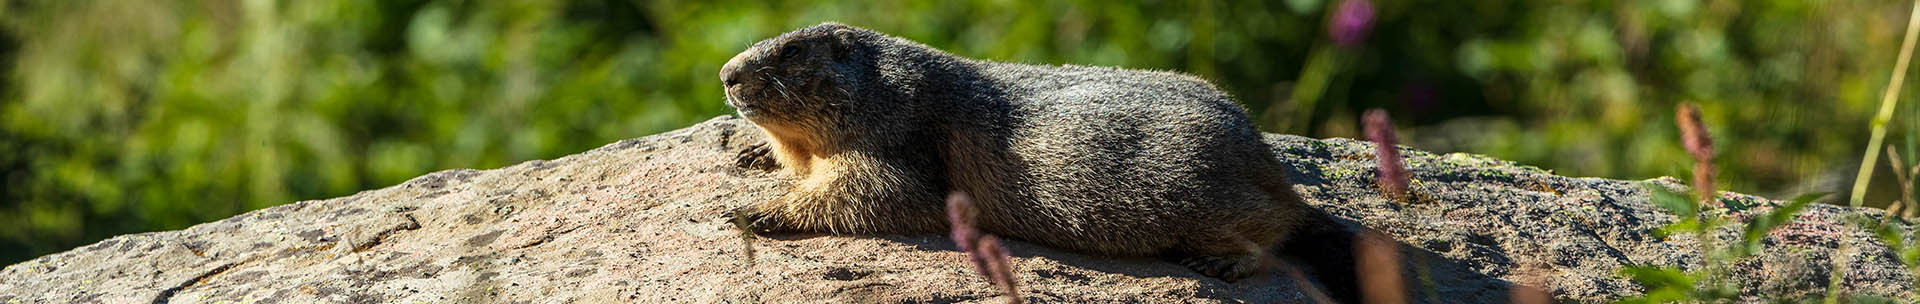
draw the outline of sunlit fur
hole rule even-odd
[[[1341,230],[1305,204],[1285,180],[1285,171],[1239,104],[1205,80],[1178,73],[1097,67],[1024,65],[962,58],[907,40],[849,26],[827,23],[794,31],[753,45],[722,67],[730,102],[769,135],[777,163],[798,182],[785,196],[741,209],[760,229],[858,233],[932,233],[946,229],[943,199],[949,190],[970,193],[978,203],[980,228],[992,233],[1061,248],[1106,255],[1171,257],[1209,275],[1238,279],[1257,270],[1266,249],[1296,235]],[[1338,254],[1351,248],[1299,248]]]

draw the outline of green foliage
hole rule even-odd
[[[1844,303],[1861,304],[1880,304],[1884,303],[1888,304],[1895,303],[1907,303],[1896,299],[1867,295],[1856,295],[1848,298]]]
[[[1784,224],[1790,222],[1804,209],[1811,203],[1830,194],[1831,193],[1811,193],[1801,195],[1790,200],[1785,206],[1780,206],[1765,214],[1756,217],[1749,221],[1743,230],[1741,245],[1733,247],[1732,257],[1737,258],[1752,256],[1760,251],[1766,234]]]
[[[1863,224],[1874,232],[1875,236],[1889,247],[1894,250],[1896,259],[1903,264],[1911,268],[1920,267],[1920,246],[1911,243],[1907,235],[1902,235],[1902,229],[1897,225],[1888,225],[1870,222]]]
[[[1696,219],[1696,216],[1699,212],[1699,207],[1686,194],[1670,190],[1665,187],[1651,182],[1638,184],[1644,189],[1648,190],[1651,196],[1649,201],[1655,205],[1681,218],[1683,222]],[[1697,226],[1697,224],[1692,224],[1689,226]]]
[[[671,129],[725,112],[712,72],[731,50],[661,47],[663,43],[708,45],[708,32],[668,33],[648,31],[649,21],[637,4],[611,1],[573,4],[541,1],[41,1],[18,3],[3,23],[18,44],[0,103],[0,142],[8,146],[0,166],[9,173],[0,220],[0,247],[10,261],[114,234],[179,228],[293,200],[325,198],[397,183],[432,170],[462,167],[491,167],[573,153],[615,140]]]
[[[1267,130],[1320,137],[1357,135],[1357,110],[1376,107],[1403,114],[1409,145],[1435,150],[1482,153],[1580,176],[1637,178],[1685,173],[1667,164],[1685,162],[1670,121],[1657,117],[1681,100],[1697,103],[1723,128],[1711,130],[1723,143],[1720,167],[1745,174],[1725,177],[1731,191],[1793,193],[1804,179],[1851,168],[1863,130],[1850,127],[1865,123],[1897,44],[1898,17],[1878,13],[1906,7],[1898,1],[1376,1],[1372,33],[1359,46],[1337,46],[1327,39],[1327,10],[1339,1],[950,1],[382,0],[268,1],[214,0],[142,1],[0,0],[0,173],[0,264],[125,233],[174,229],[294,200],[327,198],[394,184],[435,169],[496,167],[583,151],[611,141],[656,133],[731,112],[721,101],[716,69],[745,45],[793,28],[830,20],[875,28],[970,57],[1033,63],[1099,65],[1186,71],[1214,80],[1252,110]]]
[[[1647,289],[1643,295],[1619,300],[1615,303],[1691,303],[1735,300],[1739,298],[1738,287],[1722,281],[1707,281],[1702,272],[1690,272],[1673,267],[1627,266],[1622,268],[1621,273]]]
[[[1912,273],[1920,273],[1920,244],[1915,244],[1915,234],[1920,232],[1904,225],[1893,224],[1904,221],[1894,221],[1889,218],[1882,221],[1859,220],[1856,225],[1870,231],[1894,253],[1894,258],[1908,269]],[[1920,278],[1914,278],[1913,286],[1920,286]],[[1884,216],[1891,217],[1898,217],[1899,215],[1890,212]],[[1908,202],[1907,207],[1912,208],[1914,203]],[[1866,303],[1856,301],[1853,303]],[[1884,302],[1895,302],[1890,300]]]
[[[1638,298],[1621,300],[1617,303],[1667,303],[1699,298],[1699,295],[1695,291],[1695,281],[1692,275],[1677,268],[1665,267],[1650,267],[1635,266],[1622,268],[1622,273],[1647,289],[1644,295]]]
[[[1677,233],[1695,233],[1708,230],[1708,226],[1714,223],[1702,223],[1699,206],[1689,198],[1686,194],[1673,191],[1654,183],[1641,183],[1641,187],[1650,193],[1650,202],[1666,211],[1675,215],[1679,220],[1657,229],[1653,232],[1656,237],[1667,238]]]
[[[1618,303],[1654,303],[1734,301],[1739,299],[1739,287],[1719,272],[1740,259],[1749,257],[1761,251],[1766,234],[1796,218],[1798,214],[1810,204],[1830,193],[1803,194],[1756,217],[1746,224],[1736,244],[1723,249],[1709,246],[1703,241],[1712,238],[1717,226],[1723,221],[1711,211],[1703,210],[1685,193],[1675,192],[1659,184],[1648,182],[1640,185],[1649,192],[1651,203],[1681,218],[1655,231],[1656,236],[1664,238],[1678,233],[1690,233],[1703,240],[1700,250],[1701,263],[1696,269],[1689,270],[1674,266],[1631,266],[1622,268],[1620,274],[1645,287],[1645,293],[1640,296],[1620,300]]]

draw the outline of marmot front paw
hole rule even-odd
[[[772,170],[779,168],[771,151],[771,146],[765,142],[761,142],[750,145],[738,154],[736,160],[736,166],[748,169]]]

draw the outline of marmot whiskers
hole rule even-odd
[[[1207,275],[1230,280],[1245,277],[1262,268],[1261,255],[1274,246],[1313,265],[1338,298],[1352,299],[1351,238],[1344,227],[1305,203],[1286,180],[1286,171],[1239,104],[1204,79],[1177,73],[1100,67],[1023,65],[962,58],[918,43],[851,26],[827,22],[759,42],[730,60],[720,72],[730,104],[772,139],[743,155],[743,162],[772,161],[797,181],[785,196],[735,210],[757,230],[844,233],[935,233],[947,229],[943,197],[951,190],[970,193],[979,209],[978,225],[988,232],[1059,248],[1105,255],[1166,257]]]

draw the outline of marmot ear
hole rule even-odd
[[[832,32],[835,41],[836,51],[841,51],[837,53],[843,53],[852,49],[857,42],[858,34],[856,31],[849,29],[841,28],[843,29],[837,29]]]

